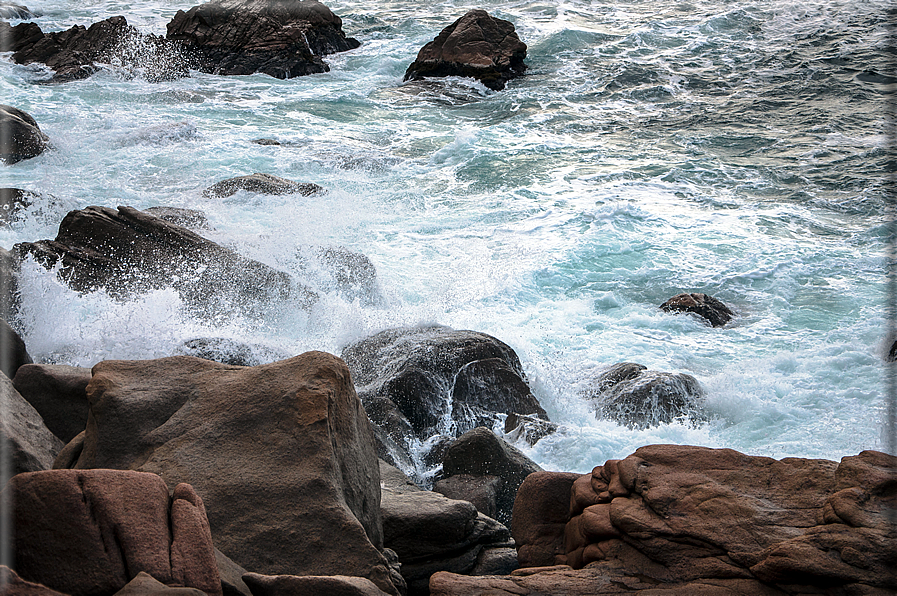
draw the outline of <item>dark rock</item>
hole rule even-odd
[[[264,346],[247,344],[227,338],[199,338],[185,341],[179,353],[234,366],[256,366],[288,358],[288,354]]]
[[[897,340],[891,346],[885,361],[892,362],[897,361]]]
[[[253,596],[299,596],[303,595],[328,596],[386,596],[386,593],[381,590],[372,582],[366,578],[337,575],[331,576],[305,576],[283,575],[272,576],[253,573],[244,574],[244,580],[252,591]]]
[[[20,161],[32,158],[42,153],[49,145],[49,138],[40,129],[34,118],[22,110],[6,105],[0,105],[0,130],[4,131],[0,139],[0,159],[7,164],[14,164]],[[0,26],[0,38],[2,40],[3,30]]]
[[[408,68],[405,74],[405,80],[415,80],[427,77],[459,76],[476,78],[489,88],[495,90],[502,90],[508,80],[523,75],[526,67],[523,61],[526,56],[526,44],[520,41],[512,23],[490,16],[486,11],[477,9],[470,11],[442,31],[436,38],[421,49],[416,59]]]
[[[221,589],[203,504],[187,484],[178,485],[171,498],[163,480],[154,474],[114,470],[53,470],[15,475],[4,490],[4,499],[12,499],[15,531],[13,537],[17,572],[24,579],[38,583],[72,596],[98,596],[117,592],[142,570],[166,585],[194,587],[211,596],[221,596]]]
[[[518,560],[521,567],[544,567],[566,562],[566,553],[564,541],[564,530],[570,517],[571,499],[571,492],[574,482],[581,476],[573,473],[551,472],[537,472],[528,476],[520,486],[515,501],[512,518],[511,530],[518,549]]]
[[[400,469],[384,460],[380,459],[379,464],[381,483],[381,494],[385,491],[394,494],[399,494],[409,492],[419,492],[424,490],[417,485]]]
[[[684,312],[696,314],[710,322],[712,327],[722,327],[736,315],[726,305],[717,299],[702,293],[685,293],[674,296],[659,307],[666,312]]]
[[[4,565],[0,565],[0,588],[5,596],[68,596],[40,584],[24,580],[15,573],[16,572]]]
[[[0,319],[0,370],[6,377],[10,379],[14,378],[18,369],[22,366],[34,362],[28,353],[24,341],[15,330],[13,330],[5,320]]]
[[[120,590],[114,596],[202,596],[206,593],[196,588],[178,587],[171,587],[157,580],[151,575],[143,571],[141,571]]]
[[[123,16],[114,16],[94,24],[87,28],[77,25],[65,31],[45,33],[34,23],[22,23],[13,27],[0,21],[0,50],[14,52],[11,59],[18,64],[43,63],[55,72],[50,82],[63,82],[85,78],[98,71],[101,64],[116,64],[134,74],[140,74],[149,80],[167,80],[188,75],[188,65],[177,46],[158,36],[142,33],[128,24]]]
[[[212,229],[204,212],[197,210],[182,208],[159,206],[144,209],[144,211],[152,215],[170,223],[194,230],[210,230]]]
[[[470,575],[476,576],[495,575],[505,575],[509,574],[519,567],[516,550],[512,547],[487,547],[480,551],[475,567],[471,570]]]
[[[329,67],[322,61],[321,56],[356,48],[360,45],[357,40],[344,36],[341,19],[316,0],[221,0],[194,7],[186,12],[179,10],[167,26],[167,38],[180,42],[195,59],[199,69],[205,72],[227,75],[242,75],[260,72],[280,79],[328,71]]]
[[[0,2],[0,18],[11,20],[23,20],[36,18],[36,15],[25,6],[9,2]]]
[[[0,248],[0,319],[7,321],[11,321],[15,319],[20,297],[18,290],[18,277],[19,265],[17,260],[10,252],[3,248]]]
[[[40,414],[49,430],[66,444],[86,429],[89,408],[85,389],[91,378],[91,369],[64,365],[26,364],[18,369],[13,379],[14,387]]]
[[[312,183],[299,183],[268,174],[257,173],[250,175],[232,178],[216,183],[202,192],[205,197],[229,197],[241,190],[262,194],[276,195],[293,194],[300,194],[304,196],[310,196],[324,192],[324,188]]]
[[[0,223],[8,224],[17,221],[21,219],[21,211],[31,205],[36,195],[32,192],[16,188],[0,188]]]
[[[377,282],[376,267],[366,255],[338,246],[323,247],[319,246],[307,246],[300,248],[297,252],[299,271],[314,280],[315,287],[328,291],[335,291],[347,300],[358,300],[365,305],[379,304],[381,298]]]
[[[533,395],[519,370],[503,358],[486,358],[464,364],[456,375],[452,393],[453,408],[459,412],[452,414],[458,420],[472,420],[489,419],[494,412],[503,412],[534,415],[539,418],[547,420],[547,414]],[[459,425],[459,430],[470,430]],[[508,408],[509,404],[513,404],[513,409]]]
[[[485,477],[492,476],[499,477],[503,481],[496,496],[496,519],[503,523],[510,523],[515,498],[519,487],[528,475],[542,469],[516,448],[510,445],[486,428],[478,427],[459,437],[447,450],[443,460],[443,476],[447,478],[461,474]]]
[[[14,245],[13,252],[20,260],[30,255],[47,269],[61,263],[59,275],[74,291],[87,292],[102,288],[112,296],[123,297],[158,288],[173,287],[198,314],[212,315],[237,309],[248,313],[265,308],[270,302],[293,298],[308,308],[317,298],[308,288],[294,288],[288,274],[242,256],[187,229],[130,207],[89,207],[69,213],[62,221],[56,239]]]
[[[367,578],[389,594],[399,594],[390,579],[390,566],[378,548],[382,548],[379,471],[371,427],[352,386],[350,374],[342,361],[326,353],[310,352],[284,361],[255,367],[234,367],[187,356],[141,361],[107,361],[96,364],[87,392],[91,412],[77,468],[107,468],[134,469],[158,474],[170,485],[189,479],[207,506],[212,535],[218,548],[242,567],[269,575],[339,573]]]
[[[220,577],[222,589],[222,596],[254,596],[241,577],[248,572],[225,555],[215,548],[214,554]]]
[[[258,138],[260,139],[255,139],[251,141],[252,143],[264,146],[277,146],[281,145],[281,142],[275,139],[267,138]]]
[[[594,388],[587,391],[584,396],[595,401],[598,417],[615,421],[630,428],[642,429],[687,418],[695,422],[705,419],[700,406],[704,394],[699,382],[692,376],[682,373],[678,374],[645,370],[644,366],[633,363],[618,363],[600,374],[594,384]]]
[[[514,413],[509,413],[505,421],[504,431],[506,440],[511,443],[515,443],[521,439],[531,446],[535,445],[539,440],[557,431],[558,426],[555,424],[542,419],[534,415],[526,415]]]
[[[467,501],[473,504],[480,513],[492,518],[497,518],[496,500],[504,483],[501,477],[489,475],[456,474],[439,480],[435,484],[433,490],[451,499]]]
[[[1,446],[11,459],[12,472],[16,474],[50,469],[57,455],[63,447],[63,443],[47,429],[40,415],[15,389],[11,381],[3,375],[0,375],[0,411],[3,415],[0,419],[0,441],[7,444]]]

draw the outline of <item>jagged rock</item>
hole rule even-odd
[[[91,414],[76,468],[136,469],[158,474],[170,485],[189,479],[208,508],[210,527],[217,547],[240,566],[265,574],[342,574],[370,578],[382,591],[397,595],[382,548],[379,471],[371,427],[354,390],[348,369],[337,357],[319,352],[311,352],[280,362],[254,367],[234,367],[184,355],[147,361],[104,361],[95,366],[87,391]]]
[[[93,24],[88,28],[77,25],[65,31],[45,33],[35,23],[22,23],[13,27],[0,21],[0,51],[13,51],[12,60],[19,64],[43,63],[54,71],[51,82],[64,82],[86,78],[99,70],[101,64],[116,64],[135,73],[140,73],[149,80],[167,80],[188,75],[188,65],[176,46],[155,35],[142,33],[127,23],[123,16],[115,16]]]
[[[217,197],[221,198],[231,196],[240,190],[263,194],[277,195],[290,194],[300,194],[304,196],[309,196],[322,193],[324,189],[317,184],[309,183],[300,183],[264,173],[255,173],[250,175],[231,178],[217,183],[203,191],[203,195],[207,197]]]
[[[283,575],[272,576],[253,573],[248,573],[243,576],[244,580],[252,591],[253,596],[297,596],[305,594],[320,596],[388,596],[381,590],[372,582],[365,578],[340,575],[328,576],[305,576]]]
[[[272,301],[295,299],[304,307],[310,307],[316,299],[315,293],[304,287],[294,287],[288,274],[242,256],[187,229],[131,207],[108,208],[95,206],[71,212],[62,220],[56,239],[14,245],[13,252],[20,260],[30,255],[47,269],[61,263],[59,275],[74,291],[87,292],[102,288],[114,296],[123,297],[158,288],[174,287],[198,314],[211,314],[239,309],[248,313],[264,308]]]
[[[260,345],[250,345],[227,338],[198,338],[184,342],[179,353],[234,366],[256,366],[288,358],[289,354]]]
[[[26,112],[7,105],[0,105],[0,130],[4,131],[0,139],[0,159],[7,164],[14,164],[20,161],[32,158],[42,153],[49,145],[49,138],[40,129],[34,118]],[[5,22],[0,22],[0,41],[3,37]]]
[[[12,544],[16,555],[16,571],[22,578],[73,596],[97,596],[116,593],[142,570],[167,585],[195,587],[211,596],[222,596],[221,588],[203,503],[188,484],[177,485],[171,498],[165,483],[155,474],[115,470],[53,470],[20,474],[12,478],[4,491],[4,499],[12,499],[14,531]]]
[[[0,2],[0,18],[12,20],[23,20],[36,18],[36,15],[25,6],[9,2]]]
[[[712,327],[722,327],[736,315],[725,304],[709,295],[701,293],[685,293],[674,296],[659,307],[666,312],[684,312],[696,314],[710,322]]]
[[[458,76],[475,78],[494,91],[504,89],[506,81],[523,75],[526,68],[524,61],[527,47],[518,37],[512,23],[493,17],[483,10],[476,9],[470,11],[443,30],[439,35],[420,50],[416,59],[408,68],[405,74],[405,80],[414,80],[429,77]]]
[[[221,0],[196,6],[185,12],[179,10],[167,26],[167,39],[180,42],[195,59],[199,69],[205,72],[227,75],[242,75],[260,72],[280,79],[328,71],[329,67],[322,61],[321,56],[356,48],[361,44],[353,38],[347,38],[343,32],[341,19],[335,15],[324,5],[314,0]]]
[[[38,412],[51,432],[66,444],[86,429],[89,408],[85,389],[91,378],[91,370],[87,368],[63,365],[25,364],[18,369],[13,379],[14,387]]]
[[[0,375],[0,411],[3,415],[0,419],[0,441],[7,443],[3,447],[9,455],[12,467],[11,471],[16,474],[50,469],[57,455],[63,447],[63,443],[47,429],[39,413],[15,389],[11,381],[4,375]]]
[[[688,419],[695,423],[704,419],[701,404],[704,395],[700,383],[689,374],[650,371],[640,364],[624,362],[612,366],[600,374],[589,389],[583,393],[586,398],[595,401],[597,417],[613,420],[630,428],[642,429],[661,424],[668,424],[676,420]]]
[[[2,588],[4,596],[68,596],[51,589],[41,584],[24,580],[10,568],[4,565],[0,565],[0,585]]]
[[[165,221],[193,230],[210,230],[212,229],[204,212],[197,210],[163,206],[157,206],[144,209],[144,211]]]

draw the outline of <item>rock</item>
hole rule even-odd
[[[13,51],[12,60],[19,64],[43,63],[54,71],[51,81],[59,83],[86,78],[99,70],[101,64],[116,64],[134,74],[139,74],[152,81],[167,80],[188,75],[188,65],[178,47],[155,35],[141,33],[135,28],[129,25],[123,16],[115,16],[93,24],[88,28],[77,25],[65,31],[45,33],[34,23],[22,23],[13,27],[4,22],[0,22],[0,50]]]
[[[293,194],[300,194],[304,196],[309,196],[322,193],[324,189],[318,185],[311,183],[300,183],[268,174],[256,173],[250,175],[232,178],[219,182],[204,190],[203,195],[207,197],[229,197],[241,190],[262,194],[276,195]]]
[[[59,275],[74,291],[89,292],[102,288],[112,296],[123,297],[154,289],[173,287],[197,314],[209,316],[238,309],[247,314],[264,309],[270,302],[294,299],[307,308],[317,299],[315,293],[304,287],[294,287],[288,274],[242,256],[187,229],[131,207],[88,207],[69,213],[62,221],[56,239],[16,244],[12,251],[20,260],[29,255],[48,269],[61,264]]]
[[[497,491],[495,505],[497,514],[494,518],[503,523],[510,523],[515,498],[519,487],[528,475],[542,469],[516,448],[510,445],[486,428],[478,427],[459,437],[447,450],[443,460],[443,477],[448,478],[461,474],[485,477],[499,477],[502,481]],[[483,483],[489,481],[484,477]]]
[[[4,133],[0,139],[0,159],[9,165],[34,157],[42,153],[49,145],[49,138],[40,129],[34,118],[22,110],[6,105],[0,105],[0,128]],[[4,32],[0,26],[0,40]]]
[[[514,413],[509,413],[505,421],[504,430],[505,434],[504,439],[510,443],[515,443],[520,440],[522,440],[532,447],[542,438],[557,431],[558,425],[539,418],[534,415],[526,415]]]
[[[25,6],[9,2],[0,2],[0,18],[11,20],[23,20],[36,18],[36,15]]]
[[[66,596],[41,584],[25,581],[15,573],[16,572],[4,565],[0,565],[0,585],[5,596]]]
[[[474,576],[495,575],[504,575],[509,574],[518,568],[517,551],[512,547],[488,547],[482,549],[479,554],[475,565],[469,574]]]
[[[228,75],[242,75],[260,72],[281,79],[329,71],[328,67],[320,57],[324,55],[356,48],[361,44],[353,38],[347,38],[343,32],[341,19],[316,0],[220,0],[196,6],[185,12],[179,10],[167,26],[167,38],[181,43],[196,61],[198,68],[204,72]]]
[[[300,272],[314,280],[314,286],[326,291],[334,291],[347,300],[359,300],[361,304],[368,305],[378,304],[381,300],[380,292],[377,282],[376,267],[366,255],[338,246],[304,246],[297,251],[297,259]]]
[[[17,260],[10,252],[3,248],[0,248],[0,319],[7,321],[15,319],[19,301],[18,282],[18,274],[19,266]]]
[[[15,376],[18,369],[24,365],[30,364],[34,361],[28,353],[24,341],[15,330],[13,330],[5,320],[0,319],[0,370],[7,378],[11,379]]]
[[[49,430],[63,442],[68,443],[86,428],[89,408],[85,389],[91,378],[91,369],[64,365],[26,364],[18,369],[13,379],[14,388],[37,410]]]
[[[183,343],[179,353],[234,366],[256,366],[288,358],[289,354],[264,346],[247,344],[228,338],[197,338]]]
[[[699,422],[705,419],[701,405],[704,393],[699,382],[692,376],[682,373],[678,374],[646,370],[644,366],[633,363],[617,363],[599,375],[592,388],[584,393],[584,397],[595,401],[597,417],[613,420],[630,428],[642,429],[683,419]]]
[[[73,596],[98,596],[118,592],[141,570],[167,585],[197,588],[210,596],[222,596],[203,504],[188,485],[179,485],[171,498],[164,482],[157,475],[131,471],[107,470],[53,470],[20,474],[12,478],[4,491],[4,498],[13,500],[14,546],[17,572],[25,579]]]
[[[345,363],[330,354],[311,352],[283,361],[255,367],[234,367],[183,355],[147,361],[106,361],[95,365],[87,393],[91,411],[82,451],[74,467],[132,469],[158,474],[171,486],[188,479],[206,504],[212,535],[218,548],[240,566],[266,575],[295,574],[305,575],[342,574],[369,578],[383,591],[397,595],[382,548],[379,471],[371,427],[356,395]]]
[[[179,587],[172,587],[162,583],[157,580],[151,575],[143,571],[141,571],[119,591],[115,593],[115,596],[202,596],[206,593],[195,588]]]
[[[432,436],[441,434],[455,436],[479,425],[493,425],[501,419],[501,415],[514,412],[548,418],[546,413],[524,383],[525,376],[517,356],[511,348],[494,337],[473,331],[458,331],[442,326],[434,325],[386,330],[348,346],[342,352],[342,356],[349,366],[359,394],[372,421],[383,429],[395,443],[410,453],[413,447]],[[482,366],[468,367],[466,386],[455,389],[455,380],[465,365],[485,360]],[[473,405],[474,398],[489,405],[490,409]],[[497,381],[496,385],[486,385],[489,378]]]
[[[3,415],[0,419],[0,440],[7,445],[0,445],[11,460],[12,473],[16,474],[50,469],[57,455],[63,447],[63,443],[47,429],[40,415],[15,389],[11,381],[0,374],[0,411]]]
[[[204,212],[197,210],[163,206],[157,206],[144,209],[143,211],[167,222],[193,230],[210,230],[212,229]]]
[[[384,491],[394,494],[399,494],[409,492],[419,492],[424,490],[417,485],[397,467],[381,459],[378,460],[379,465],[381,482],[381,496]]]
[[[215,547],[214,554],[220,577],[222,588],[223,596],[252,596],[252,593],[241,577],[248,572],[234,562]]]
[[[515,500],[512,518],[511,531],[517,546],[518,561],[521,567],[538,567],[555,565],[566,561],[566,552],[564,542],[564,530],[570,516],[571,491],[575,480],[581,476],[573,473],[549,472],[542,471],[528,475],[519,488]]]
[[[333,576],[300,576],[286,575],[270,576],[253,573],[246,573],[243,578],[252,591],[253,596],[299,596],[304,594],[319,596],[386,596],[386,593],[381,590],[372,582],[366,578],[337,575]]]
[[[439,35],[420,50],[416,59],[408,68],[405,74],[405,81],[432,77],[458,76],[476,78],[489,88],[497,91],[503,89],[508,80],[523,75],[526,68],[524,61],[527,47],[519,38],[512,23],[493,17],[483,10],[475,8],[441,31]]]
[[[885,361],[889,362],[893,362],[897,361],[897,341],[894,341],[891,346]]]
[[[29,191],[16,188],[0,188],[0,223],[7,224],[21,220],[21,211],[30,206],[37,195]]]
[[[383,514],[384,544],[396,552],[402,563],[401,572],[408,584],[409,596],[427,593],[428,578],[436,571],[444,570],[459,573],[468,573],[475,567],[479,552],[487,545],[508,546],[509,532],[502,524],[477,512],[474,506],[468,502],[448,499],[437,493],[425,491],[397,494],[384,493],[381,508]]]
[[[710,322],[712,327],[722,327],[736,315],[726,305],[717,299],[702,293],[685,293],[674,296],[659,307],[666,312],[686,312],[696,314]]]
[[[496,518],[498,513],[496,504],[498,496],[505,482],[499,476],[485,475],[457,474],[446,478],[440,479],[434,485],[433,490],[451,499],[467,501],[473,504],[480,513],[492,518]]]

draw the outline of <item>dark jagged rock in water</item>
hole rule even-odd
[[[207,197],[229,197],[241,190],[262,194],[276,195],[293,194],[300,194],[304,196],[310,196],[324,192],[323,188],[316,184],[310,183],[300,183],[264,173],[255,173],[250,175],[231,178],[217,183],[204,190],[203,195]]]
[[[8,224],[19,219],[19,214],[21,210],[30,206],[36,194],[22,189],[14,188],[0,188],[0,223]]]
[[[516,413],[509,413],[506,419],[504,428],[505,439],[511,442],[516,442],[521,439],[531,446],[535,445],[539,440],[557,431],[558,426],[548,421],[541,419],[534,415],[524,415]]]
[[[717,299],[702,293],[684,293],[673,297],[659,307],[666,312],[687,312],[696,314],[707,320],[714,327],[722,327],[736,315],[726,305]]]
[[[55,72],[50,82],[63,82],[85,78],[98,71],[101,64],[117,64],[135,73],[141,73],[147,80],[167,80],[188,75],[188,66],[177,45],[155,35],[142,33],[128,24],[123,16],[115,16],[93,24],[88,28],[77,25],[65,31],[45,33],[34,23],[22,23],[13,27],[4,22],[0,22],[0,51],[13,51],[12,60],[19,64],[43,63]]]
[[[201,315],[238,310],[251,313],[273,301],[293,299],[308,307],[317,299],[316,294],[307,288],[294,287],[288,274],[242,256],[187,229],[131,207],[108,208],[95,206],[71,212],[62,221],[56,239],[14,245],[13,252],[20,260],[30,255],[48,269],[60,264],[59,276],[75,291],[87,292],[102,288],[115,297],[126,298],[140,292],[167,287],[177,289],[185,301]]]
[[[886,357],[886,361],[893,362],[897,361],[897,341],[894,341],[891,346],[889,351]]]
[[[189,229],[200,230],[211,230],[211,227],[204,212],[192,209],[161,206],[157,206],[144,209],[144,211],[163,220]]]
[[[226,75],[244,75],[259,72],[281,79],[328,71],[329,67],[320,59],[323,55],[354,49],[361,44],[353,38],[347,38],[343,32],[341,19],[335,15],[324,5],[314,0],[219,0],[194,7],[186,12],[179,10],[167,26],[167,39],[179,41],[195,57],[199,69],[205,72]]]
[[[667,424],[679,419],[699,420],[703,418],[700,405],[703,391],[698,381],[690,375],[651,371],[639,364],[623,362],[613,365],[599,376],[592,387],[585,392],[586,397],[595,401],[598,417],[613,420],[628,427],[642,429],[661,424]]]
[[[7,164],[13,164],[23,160],[32,158],[42,153],[49,146],[49,138],[40,129],[34,118],[22,110],[6,105],[0,105],[0,129],[3,133],[0,137],[0,159]],[[4,31],[0,28],[0,40]]]
[[[487,87],[494,90],[502,90],[509,79],[522,76],[526,68],[524,63],[527,47],[519,38],[512,23],[493,17],[483,10],[472,10],[443,30],[439,35],[420,50],[416,59],[408,68],[404,77],[406,81],[432,77],[458,76],[478,79]]]

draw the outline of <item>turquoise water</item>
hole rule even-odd
[[[39,84],[46,72],[0,60],[1,101],[32,113],[56,148],[35,159],[0,169],[2,184],[53,195],[34,206],[28,219],[0,232],[0,246],[54,237],[63,214],[88,205],[173,206],[204,210],[214,228],[209,237],[304,280],[297,246],[342,245],[369,256],[376,266],[383,303],[370,305],[328,294],[311,313],[289,303],[271,304],[263,319],[226,315],[192,318],[171,288],[121,303],[101,293],[77,295],[34,264],[25,264],[20,325],[34,360],[88,366],[107,358],[150,358],[171,355],[186,339],[227,336],[287,356],[314,348],[337,353],[348,343],[387,327],[429,322],[487,332],[512,345],[522,360],[535,394],[561,430],[525,451],[545,468],[582,471],[648,443],[665,442],[725,447],[760,455],[838,458],[866,449],[884,449],[886,318],[887,176],[892,168],[886,134],[886,94],[895,91],[887,56],[887,2],[612,2],[549,2],[330,2],[346,33],[363,42],[358,50],[326,57],[331,72],[283,81],[261,75],[226,77],[198,74],[154,84],[113,64],[87,80],[58,85]],[[528,75],[496,93],[469,79],[402,83],[402,76],[420,47],[471,7],[511,21],[528,47]],[[577,391],[596,370],[621,360],[695,376],[705,388],[708,423],[667,425],[637,432],[597,418]],[[58,30],[119,14],[144,31],[162,34],[172,15],[190,3],[50,0],[35,8],[43,30]],[[225,178],[256,172],[320,184],[330,192],[317,197],[236,195],[222,200],[203,197],[201,190]],[[714,330],[691,317],[663,314],[656,306],[681,291],[711,293],[739,313],[732,325]],[[252,144],[257,138],[277,138],[280,147]]]

